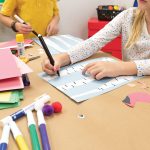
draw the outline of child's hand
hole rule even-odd
[[[98,80],[99,80],[105,77],[114,77],[122,75],[133,75],[137,73],[137,71],[136,66],[134,62],[124,62],[120,61],[114,62],[110,62],[98,61],[100,62],[96,62],[88,64],[83,70],[83,74],[87,73],[91,75],[94,78]]]
[[[58,23],[58,17],[54,17],[53,19],[49,24],[46,31],[47,35],[48,36],[57,34],[59,30]]]
[[[44,71],[50,75],[53,75],[57,73],[58,70],[59,72],[60,68],[60,67],[70,64],[70,59],[68,54],[67,53],[64,53],[56,55],[53,57],[55,62],[54,66],[50,64],[49,60],[47,59],[43,60],[42,65],[42,67],[43,71]]]
[[[18,22],[15,24],[16,29],[19,33],[26,34],[30,33],[30,31],[31,33],[33,29],[32,29],[31,25],[27,24],[23,24]]]

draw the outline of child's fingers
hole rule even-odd
[[[50,24],[47,28],[46,32],[48,37],[49,36],[51,35],[51,28]]]
[[[25,29],[32,29],[32,27],[30,25],[26,24],[21,24],[21,27]]]
[[[105,74],[102,70],[102,72],[99,72],[95,77],[96,80],[99,80],[107,76]]]
[[[95,65],[95,61],[94,63],[91,63],[85,66],[86,67],[82,70],[82,74],[85,74],[87,71],[88,70],[94,65]]]
[[[43,70],[43,71],[47,73],[47,74],[54,75],[56,73],[52,70],[50,70],[44,67]]]
[[[47,37],[48,36],[52,35],[52,29],[50,28],[47,33]]]
[[[19,23],[17,24],[16,25],[16,29],[21,33],[25,34],[31,32],[32,30],[31,26],[24,24]]]
[[[42,63],[42,67],[43,71],[47,72],[49,74],[55,74],[54,67],[50,64],[49,60],[44,60]]]
[[[56,72],[60,70],[60,66],[61,66],[59,62],[57,61],[55,61],[54,70]]]

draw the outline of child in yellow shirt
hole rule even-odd
[[[0,12],[0,21],[8,27],[10,27],[16,32],[23,33],[25,37],[26,38],[30,38],[34,37],[34,34],[31,32],[33,29],[38,33],[44,36],[47,35],[53,35],[57,33],[58,32],[59,14],[59,10],[57,4],[57,0],[5,0],[5,1]],[[30,24],[22,24],[18,22],[15,21],[13,17],[14,15],[15,14],[16,14],[26,22]]]

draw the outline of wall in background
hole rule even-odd
[[[133,6],[133,4],[134,0],[124,0],[126,1],[120,0],[61,0],[57,3],[59,4],[61,18],[60,25],[60,34],[71,34],[75,36],[80,37],[84,39],[87,38],[87,22],[89,18],[93,17],[97,17],[96,10],[96,9],[98,5],[117,5],[124,6],[127,8]]]
[[[11,29],[6,27],[2,24],[0,22],[0,42],[11,40],[15,38],[15,34]]]
[[[13,39],[15,38],[15,33],[9,28],[4,26],[4,25],[0,23],[0,42],[1,42]],[[0,9],[1,11],[1,7],[0,5]]]
[[[126,1],[120,0],[59,0],[58,3],[60,10],[60,18],[61,16],[60,25],[60,34],[69,34],[85,39],[87,38],[87,22],[89,18],[93,17],[97,17],[96,10],[97,6],[100,5],[119,5],[127,7],[127,8],[133,5],[134,0],[124,0]],[[15,34],[9,29],[5,27],[0,23],[0,42],[9,40],[15,38]]]

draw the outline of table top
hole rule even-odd
[[[150,114],[150,103],[137,103],[135,107],[131,108],[125,105],[122,101],[129,93],[140,91],[150,92],[150,88],[144,89],[140,83],[140,82],[144,82],[150,85],[150,81],[148,76],[137,81],[132,82],[135,86],[133,87],[128,84],[117,89],[107,93],[90,99],[81,103],[76,103],[52,86],[40,78],[39,78],[37,74],[42,71],[41,67],[41,63],[43,56],[45,55],[41,54],[41,58],[31,61],[27,64],[33,69],[34,72],[29,74],[29,78],[31,83],[31,86],[24,89],[24,99],[19,107],[8,109],[0,110],[0,117],[1,119],[32,103],[34,99],[46,92],[48,94],[51,96],[51,102],[58,101],[62,103],[63,109],[61,113],[50,116],[45,118],[46,122],[49,139],[52,150],[101,150],[99,149],[106,150],[150,150],[150,118],[148,114]],[[30,149],[32,149],[30,137],[29,132],[27,125],[27,121],[26,116],[16,121],[16,122],[24,137]],[[11,134],[8,146],[8,150],[16,150],[18,149],[15,141]],[[40,47],[34,44],[34,48],[27,49],[26,52],[29,54],[39,54]],[[102,53],[101,52],[92,57],[106,56]],[[36,113],[34,111],[34,117],[37,123]],[[2,132],[2,126],[0,129],[0,136]]]

